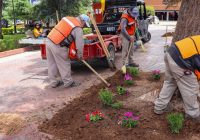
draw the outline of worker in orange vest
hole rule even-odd
[[[47,51],[48,71],[48,75],[51,81],[51,88],[55,88],[63,84],[65,88],[70,87],[81,85],[78,83],[72,80],[71,73],[71,68],[70,59],[77,59],[81,60],[83,55],[84,41],[83,36],[83,32],[82,28],[86,26],[89,27],[91,26],[89,24],[90,18],[86,15],[83,14],[77,17],[65,17],[52,29],[47,38],[46,47],[47,45]]]
[[[118,31],[120,32],[120,36],[122,41],[122,61],[123,65],[126,65],[126,61],[125,63],[128,53],[129,47],[132,47],[129,55],[128,62],[128,66],[133,67],[139,67],[139,65],[134,62],[133,51],[134,53],[134,47],[129,45],[134,45],[135,37],[136,28],[137,24],[137,17],[139,16],[139,12],[137,7],[132,7],[130,8],[122,14],[121,21]]]
[[[158,98],[155,101],[154,112],[159,115],[173,110],[172,105],[170,105],[170,101],[173,95],[178,88],[180,92],[183,100],[186,118],[192,118],[198,122],[200,122],[200,107],[197,98],[200,92],[199,88],[200,89],[199,85],[198,80],[200,80],[200,73],[199,75],[200,67],[200,35],[195,35],[197,36],[191,36],[176,42],[169,47],[166,54],[165,55],[165,63],[166,67],[165,74],[165,79],[162,90],[161,91]]]

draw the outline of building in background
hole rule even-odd
[[[146,5],[153,6],[155,8],[155,12],[156,16],[160,19],[158,20],[174,21],[176,21],[178,19],[179,11],[181,4],[181,2],[177,3],[172,4],[174,5],[168,6],[167,3],[168,5],[167,0],[145,0],[146,4]]]

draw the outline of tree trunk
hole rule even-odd
[[[3,0],[0,0],[0,39],[3,39],[2,28],[2,21],[1,23],[2,17],[2,12],[3,4]]]
[[[200,35],[200,0],[182,0],[182,4],[180,9],[179,16],[175,33],[174,37],[172,42],[174,43],[176,41],[180,40],[189,36],[196,35]]]

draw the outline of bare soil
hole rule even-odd
[[[125,86],[128,91],[128,94],[122,96],[116,94],[116,87],[120,85],[124,86],[123,81],[123,76],[119,71],[115,75],[107,80],[113,85],[109,90],[115,94],[115,99],[123,102],[124,106],[122,109],[118,110],[108,107],[103,106],[98,97],[99,90],[106,87],[102,84],[90,88],[83,92],[83,96],[76,99],[59,111],[51,120],[47,120],[42,123],[39,127],[40,131],[53,135],[55,140],[61,139],[70,140],[137,140],[173,140],[199,140],[200,129],[200,125],[196,123],[191,120],[186,120],[184,127],[180,134],[171,134],[166,118],[166,114],[158,116],[153,113],[153,100],[157,97],[162,85],[164,77],[163,74],[160,81],[153,81],[148,79],[151,77],[151,73],[147,73],[141,72],[138,78],[134,78],[135,84],[129,87]],[[123,113],[128,111],[131,111],[139,114],[141,118],[137,127],[130,129],[121,127],[118,123],[118,119]],[[85,115],[94,111],[99,110],[106,115],[105,119],[96,123],[93,123],[85,121]],[[183,112],[183,107],[182,105],[174,107],[174,112]],[[181,100],[174,96],[173,100],[173,104],[180,104]]]

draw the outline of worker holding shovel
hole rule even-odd
[[[51,88],[55,88],[63,84],[65,88],[81,85],[78,83],[73,81],[71,75],[71,68],[70,59],[75,59],[78,57],[79,60],[82,60],[83,51],[84,43],[83,36],[83,32],[82,28],[86,26],[89,27],[91,26],[89,24],[90,18],[86,15],[83,14],[77,17],[65,17],[61,19],[58,23],[51,31],[48,36],[48,38],[46,42],[47,50],[48,71],[48,75],[51,81]],[[61,76],[61,79],[59,79],[59,76]]]
[[[197,121],[200,122],[200,111],[199,104],[197,98],[199,93],[199,85],[198,81],[200,78],[199,72],[200,70],[200,35],[196,35],[198,36],[194,36],[186,38],[177,42],[169,47],[165,56],[166,71],[165,72],[165,79],[163,87],[158,97],[155,102],[154,112],[157,114],[162,114],[166,112],[173,110],[169,103],[173,95],[177,88],[178,88],[182,96],[185,110],[186,118],[192,118]]]
[[[134,53],[134,47],[133,47],[135,39],[135,35],[137,20],[138,15],[139,17],[139,12],[137,7],[132,7],[127,10],[127,11],[122,14],[120,26],[118,30],[120,32],[120,36],[122,41],[122,61],[123,65],[127,65],[131,67],[139,67],[139,65],[134,62],[133,51]],[[128,56],[128,62],[127,64],[126,59]],[[130,53],[129,51],[130,48]]]

